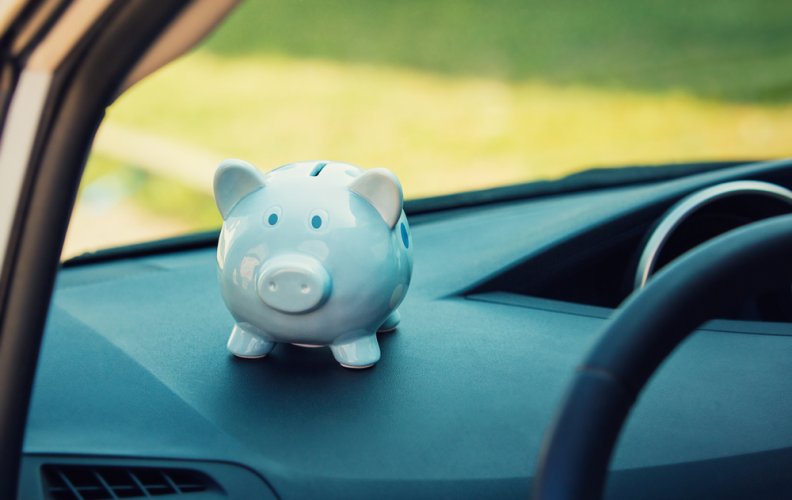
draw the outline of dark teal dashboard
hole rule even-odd
[[[784,165],[770,163],[726,169],[662,182],[511,201],[411,216],[416,261],[412,285],[401,308],[402,322],[395,333],[381,334],[382,360],[375,368],[359,372],[340,369],[328,351],[281,345],[265,360],[238,360],[227,353],[224,344],[232,322],[217,289],[214,248],[210,247],[71,266],[60,271],[41,354],[25,441],[21,490],[24,498],[37,498],[48,484],[39,475],[41,465],[159,467],[196,470],[210,479],[205,494],[291,498],[496,498],[528,496],[542,440],[575,369],[613,309],[516,292],[550,266],[574,289],[574,274],[563,273],[565,261],[627,235],[643,233],[674,201],[698,188],[733,179],[757,179],[792,186],[792,177]],[[669,359],[642,396],[620,440],[606,491],[609,498],[774,498],[792,495],[788,471],[792,463],[792,324],[778,322],[716,320],[706,325]],[[603,267],[618,282],[632,263],[628,260]]]

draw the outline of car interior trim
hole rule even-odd
[[[4,35],[9,28],[14,23],[21,13],[25,5],[25,0],[9,0],[0,5],[0,35]]]
[[[238,4],[240,0],[200,0],[192,2],[154,43],[132,70],[118,90],[118,95],[159,68],[183,54],[209,34],[215,26],[227,16]]]
[[[51,74],[45,72],[24,70],[16,87],[3,128],[5,132],[0,139],[0,210],[6,213],[14,213],[17,209],[17,205],[25,178],[26,170],[17,166],[28,164],[37,132],[40,118],[48,96],[52,78]],[[0,263],[5,261],[14,219],[4,217],[0,222]]]
[[[4,133],[0,139],[0,200],[0,210],[6,213],[15,213],[18,209],[17,204],[24,184],[26,171],[18,165],[29,165],[45,105],[49,96],[53,73],[88,30],[110,5],[110,0],[84,0],[69,6],[53,29],[39,44],[31,55],[19,79],[3,128]],[[0,221],[0,263],[5,261],[14,218],[5,218]]]
[[[745,195],[754,195],[767,196],[787,202],[792,208],[792,191],[773,183],[749,180],[740,180],[714,185],[693,193],[681,200],[670,209],[659,222],[653,231],[642,251],[636,271],[634,288],[638,289],[644,287],[655,270],[659,256],[665,245],[675,230],[688,218],[703,207],[715,201],[730,197]]]
[[[54,27],[37,47],[29,59],[26,65],[29,70],[52,72],[61,64],[69,53],[112,3],[112,0],[83,0],[72,4],[68,7]]]
[[[19,23],[18,33],[14,37],[13,44],[10,48],[11,56],[18,57],[29,48],[35,45],[37,38],[44,36],[49,25],[54,22],[67,6],[67,3],[62,0],[46,0],[40,4],[38,8],[30,14],[30,17],[23,22]]]
[[[57,65],[56,77],[62,76],[49,92],[55,99],[47,101],[46,126],[38,125],[45,134],[39,134],[27,156],[29,165],[25,179],[18,180],[14,202],[20,197],[21,182],[29,182],[24,217],[17,217],[19,228],[15,252],[3,254],[4,271],[14,269],[4,275],[5,294],[0,335],[0,477],[17,479],[27,413],[39,349],[66,228],[78,187],[81,172],[97,127],[104,114],[105,107],[135,61],[139,59],[151,42],[184,6],[185,2],[114,2],[112,15],[95,17],[96,24],[88,26],[86,32],[96,43],[78,43],[82,57],[67,58],[68,64]],[[14,498],[17,480],[0,481],[0,498]],[[10,228],[6,228],[3,244],[7,244]],[[65,90],[58,95],[54,87]],[[78,36],[71,41],[85,41]],[[17,163],[12,170],[20,170]]]

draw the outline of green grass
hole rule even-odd
[[[511,82],[494,79],[429,74],[405,69],[266,57],[225,59],[199,52],[176,63],[142,84],[109,111],[109,119],[116,125],[142,130],[214,151],[220,156],[245,158],[265,170],[294,160],[324,158],[341,160],[366,166],[388,166],[399,175],[409,198],[538,179],[554,178],[593,166],[638,164],[698,160],[762,158],[788,155],[792,149],[792,104],[723,103],[678,92],[655,93],[553,85],[542,82]]]
[[[291,1],[248,0],[201,47],[136,85],[108,110],[111,124],[195,147],[221,157],[242,157],[266,170],[294,160],[328,158],[369,166],[387,166],[398,174],[409,198],[561,176],[589,167],[683,161],[780,157],[792,154],[792,58],[792,3],[779,1],[731,2],[652,1],[570,2],[444,0],[397,2],[374,0]],[[176,180],[150,173],[135,195],[141,207],[161,216],[193,221],[196,229],[217,222],[208,179],[204,190],[187,189]],[[108,145],[99,144],[88,166],[86,182],[109,160],[132,172],[129,183],[141,176],[141,167],[117,156]]]
[[[403,1],[367,0],[330,0],[296,1],[256,0],[244,2],[202,50],[226,57],[274,55],[401,67],[442,74],[491,77],[514,81],[539,80],[544,82],[652,91],[677,90],[713,99],[748,101],[775,101],[792,99],[792,2],[773,0],[743,1],[697,1],[683,0],[618,1],[464,0]]]

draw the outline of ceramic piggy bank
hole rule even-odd
[[[407,292],[412,272],[412,245],[408,223],[402,208],[403,200],[401,185],[394,174],[383,168],[367,170],[337,162],[300,162],[283,166],[265,175],[249,164],[240,160],[227,160],[218,167],[214,181],[215,200],[224,221],[218,245],[218,275],[222,296],[235,321],[227,346],[234,355],[246,358],[265,357],[277,343],[290,343],[308,347],[329,346],[336,360],[346,368],[369,368],[381,358],[376,332],[394,329],[399,321],[398,307]]]

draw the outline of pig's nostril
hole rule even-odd
[[[270,281],[269,284],[269,289],[274,292],[275,291],[276,291],[278,287],[276,282],[272,281]]]
[[[301,292],[305,294],[309,292],[310,292],[310,287],[306,284],[302,284],[300,288],[301,288]]]

